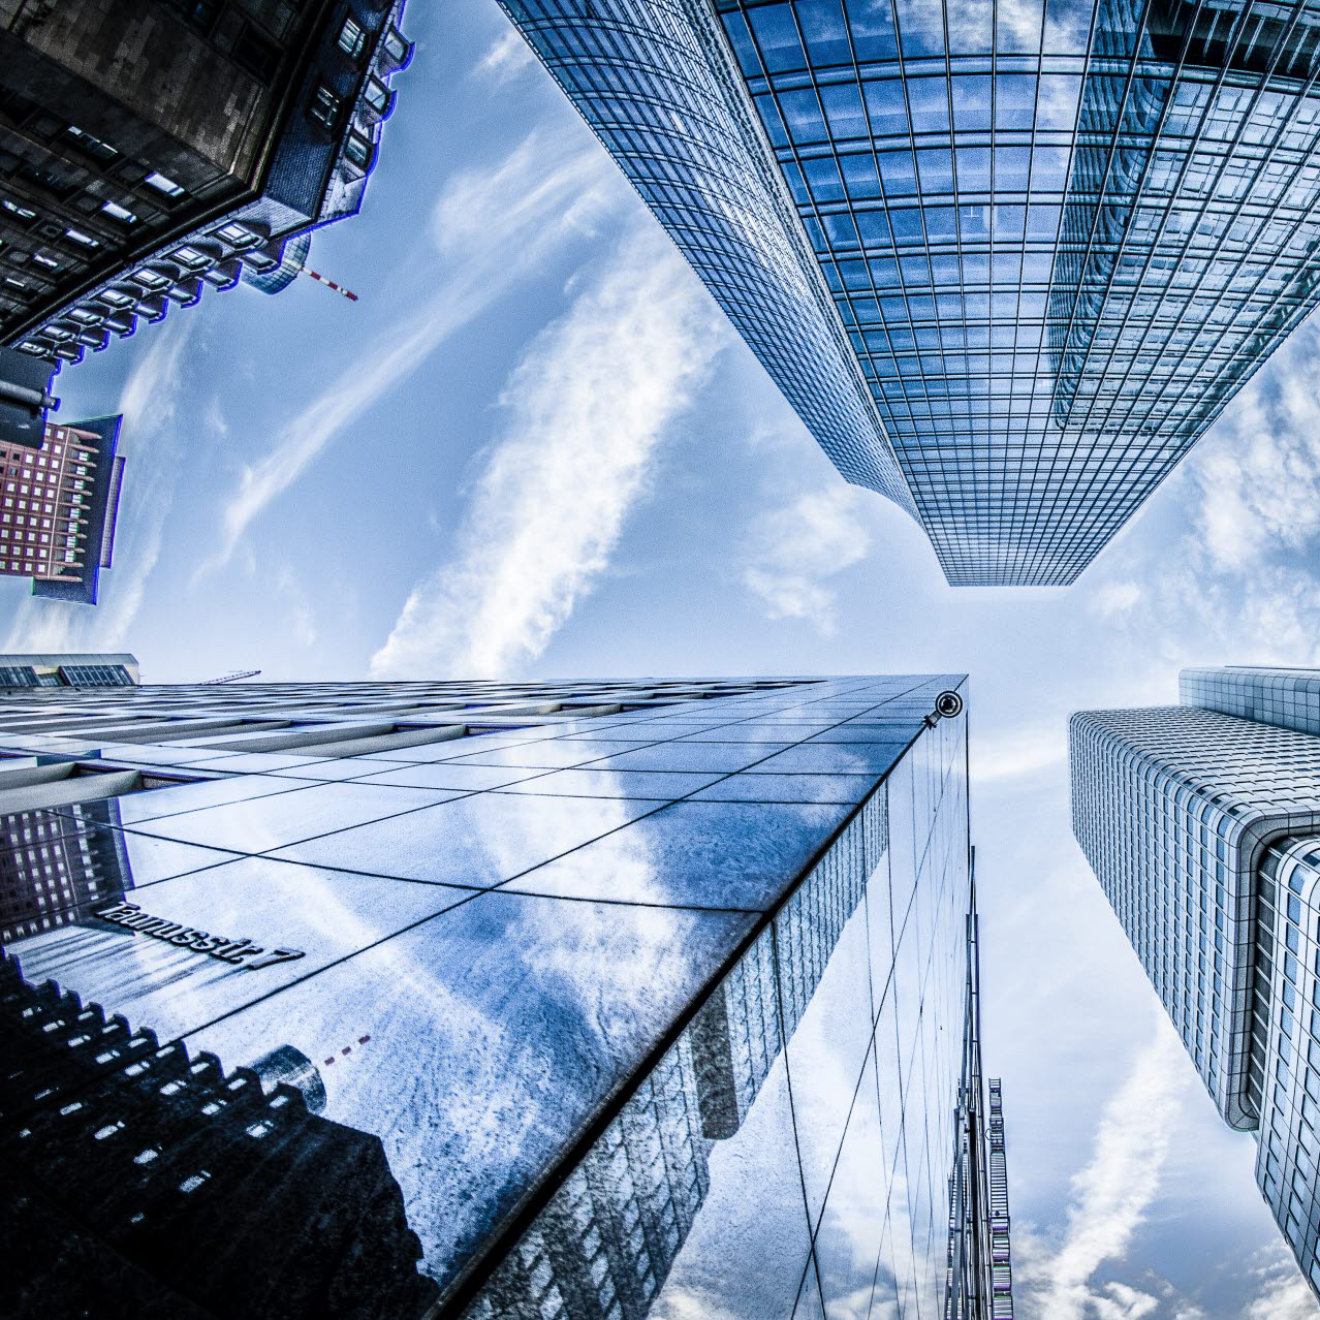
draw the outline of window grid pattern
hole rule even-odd
[[[69,804],[61,813],[28,812],[0,817],[0,944],[66,925],[90,904],[117,896],[116,882],[123,871],[111,837],[87,828],[88,822],[117,823],[113,800],[105,802]]]
[[[1073,716],[1070,728],[1073,827],[1078,840],[1194,1063],[1225,1119],[1238,1128],[1256,1125],[1247,1095],[1255,925],[1254,894],[1255,853],[1265,839],[1309,823],[1320,826],[1320,738],[1188,706],[1082,713]]]
[[[118,804],[119,815],[78,831],[121,841],[117,883],[157,917],[229,930],[196,910],[218,888],[197,866],[237,852],[231,887],[254,865],[330,886],[352,910],[360,887],[375,886],[374,911],[440,889],[450,833],[433,848],[396,849],[395,840],[426,819],[484,811],[491,839],[514,841],[542,807],[554,817],[541,846],[458,904],[315,970],[308,939],[306,972],[282,990],[226,977],[221,991],[254,997],[195,1032],[176,1016],[198,1006],[170,992],[180,968],[163,962],[164,985],[132,983],[132,1008],[114,1021],[190,1041],[193,1058],[293,1058],[302,1092],[337,1130],[365,1132],[389,1161],[388,1204],[406,1211],[404,1264],[395,1276],[444,1308],[489,1314],[639,1317],[652,1307],[712,1312],[754,1296],[758,1314],[830,1313],[874,1289],[876,1311],[941,1314],[967,977],[967,914],[971,896],[965,717],[930,719],[939,692],[966,687],[961,675],[902,675],[883,678],[630,680],[550,683],[246,684],[19,692],[0,699],[0,742],[13,753],[58,753],[85,746],[146,766],[194,765],[214,778],[163,791],[159,805]],[[448,922],[514,909],[548,916],[518,975],[498,979],[497,1005],[518,1026],[479,1093],[480,1122],[459,1121],[475,1095],[471,1071],[503,1030],[469,1029],[450,992],[418,993],[418,985],[500,956],[516,935],[471,958],[425,961]],[[556,1040],[589,1041],[605,1021],[649,1010],[669,971],[636,953],[643,930],[677,940],[691,916],[729,921],[729,940],[650,1052],[556,1067],[528,1044],[546,1026]],[[326,762],[311,755],[218,754],[190,724],[274,720],[354,726],[401,712],[500,732],[424,748]],[[77,895],[51,909],[52,929],[18,940],[12,951],[46,999],[73,990],[92,1015],[114,1016],[124,983],[113,953],[133,932],[85,924]],[[765,899],[732,891],[720,870],[699,862],[692,897],[653,888],[688,865],[657,857],[665,811],[717,822],[715,855],[752,858],[807,808],[812,814],[799,863],[776,867]],[[552,876],[624,836],[627,861],[582,873],[590,884],[606,876],[611,900],[599,919],[585,893],[556,897]],[[576,813],[564,776],[619,779],[580,847],[561,830]],[[92,1232],[122,1232],[123,1201],[105,1207],[92,1158],[68,1191]],[[92,1149],[87,1118],[41,1112],[43,1139],[24,1159]],[[160,1249],[160,1221],[118,1243],[127,1257],[168,1279],[178,1262]],[[620,979],[590,985],[580,1013],[562,989],[604,961]],[[550,986],[516,1015],[503,1006],[538,975]],[[642,801],[625,782],[637,757],[651,758]],[[155,850],[160,838],[193,840],[178,861]],[[320,1256],[305,1250],[287,1278],[314,1275]],[[463,855],[451,875],[464,887],[483,883]],[[530,1194],[537,1213],[512,1233],[512,1211]],[[484,1289],[457,1298],[455,1280],[470,1268]],[[424,884],[387,877],[407,855]],[[350,883],[354,836],[372,851]],[[191,911],[171,911],[171,890],[192,890]],[[287,1302],[269,1270],[252,1284]],[[745,812],[762,823],[731,849]],[[333,828],[327,872],[311,860]],[[212,1279],[193,1273],[188,1286],[206,1297]],[[297,902],[279,906],[281,924],[298,920]],[[417,1104],[417,1078],[441,1090]],[[419,1313],[383,1300],[377,1314]],[[113,741],[137,721],[140,741]],[[623,894],[629,874],[652,887]]]
[[[501,0],[504,8],[665,228],[843,476],[888,496],[911,514],[916,511],[827,290],[746,99],[706,0],[604,0],[588,5],[568,5],[561,0]]]
[[[64,665],[59,667],[60,678],[68,685],[82,687],[134,687],[132,677],[123,665]]]
[[[1180,674],[1180,698],[1183,703],[1320,736],[1320,673],[1314,670],[1250,667],[1228,667],[1215,669],[1188,669]]]
[[[96,437],[67,426],[46,425],[40,449],[0,443],[0,575],[79,580],[88,551],[88,537],[99,456]]]
[[[705,281],[843,475],[916,509],[953,584],[1071,583],[1320,297],[1320,167],[1313,162],[1320,108],[1315,85],[1320,16],[1311,0],[1257,10],[1237,0],[1111,0],[971,6],[914,0],[612,0],[507,0],[506,8]],[[857,366],[875,410],[853,398]],[[711,41],[712,5],[728,42]],[[838,315],[821,310],[821,275]],[[749,100],[761,134],[745,124]]]
[[[1089,58],[1090,6],[943,6],[903,0],[866,6],[833,0],[715,0],[747,84],[831,287],[922,516],[951,582],[1070,582],[1143,501],[1243,383],[1316,303],[1319,169],[1313,159],[1320,103],[1314,92],[1317,13],[1306,3],[1281,6],[1270,24],[1236,4],[1193,4],[1100,0]]]
[[[872,1313],[943,1313],[948,1244],[947,1187],[955,1136],[954,1107],[961,1067],[962,1034],[941,1025],[961,1022],[965,1013],[967,914],[970,891],[963,721],[945,721],[923,735],[786,904],[773,925],[742,956],[645,1086],[637,1092],[515,1246],[466,1313],[466,1320],[519,1320],[527,1315],[612,1320],[680,1306],[685,1282],[681,1253],[712,1185],[711,1168],[726,1141],[741,1158],[740,1132],[763,1089],[789,1082],[793,1150],[807,1150],[818,1128],[829,1133],[827,1169],[839,1183],[869,1179],[874,1215],[863,1234],[871,1255],[841,1269],[839,1227],[828,1197],[849,1195],[846,1185],[814,1202],[812,1156],[799,1155],[812,1247],[791,1313],[815,1314],[870,1295]],[[869,1006],[872,1029],[853,1061],[853,1088],[840,1115],[816,1111],[794,1047],[798,1028],[846,994]],[[838,964],[850,961],[850,945],[859,950],[845,985]],[[729,1303],[756,1304],[756,1294],[729,1292]],[[664,1234],[653,1231],[658,1205],[667,1212]]]
[[[1081,713],[1074,717],[1072,731],[1073,827],[1140,957],[1226,1118],[1257,1135],[1256,1180],[1305,1277],[1320,1296],[1320,888],[1320,740],[1313,698],[1320,689],[1320,671],[1235,667],[1185,670],[1180,678],[1183,706],[1170,709]],[[1230,1056],[1229,1078],[1212,1061]],[[1209,1020],[1209,1056],[1200,1052]]]
[[[1267,849],[1261,864],[1262,949],[1268,948],[1273,957],[1264,958],[1255,1007],[1262,1033],[1260,1069],[1252,1078],[1263,1090],[1256,1176],[1263,1195],[1311,1286],[1320,1292],[1320,1032],[1315,1017],[1320,1008],[1320,837],[1283,838]]]

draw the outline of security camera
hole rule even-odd
[[[963,708],[963,701],[959,693],[953,690],[944,690],[935,698],[934,711],[937,716],[944,718],[953,718],[960,714]]]

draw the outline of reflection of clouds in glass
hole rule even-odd
[[[133,895],[143,914],[232,941],[247,939],[268,952],[278,948],[302,950],[303,957],[251,970],[120,927],[103,929],[94,920],[38,936],[17,946],[27,976],[54,980],[89,1000],[126,1008],[136,1023],[154,1029],[163,1040],[183,1035],[274,990],[315,973],[328,963],[368,946],[458,900],[462,891],[430,886],[406,886],[389,881],[256,858],[246,859],[148,886]]]
[[[541,798],[516,794],[502,795],[491,794],[485,801],[488,809],[499,812],[501,816],[481,835],[480,846],[492,862],[491,871],[502,877],[513,876],[527,867],[529,857],[545,861],[577,848],[584,842],[583,822],[590,822],[589,837],[598,837],[620,828],[646,808],[631,804],[631,810],[621,797],[604,795],[592,798],[552,797]]]
[[[1071,75],[1049,74],[1041,76],[1039,86],[1036,125],[1038,129],[1054,129],[1070,131],[1075,128],[1082,81],[1079,76]]]
[[[504,828],[493,829],[482,839],[500,875],[513,872],[516,860],[536,852],[548,859],[568,852],[563,862],[581,881],[579,892],[591,895],[627,894],[629,902],[663,904],[670,901],[649,850],[645,827],[621,829],[650,804],[625,803],[616,773],[607,770],[598,772],[603,797],[581,800],[554,798],[545,814],[512,816]],[[557,910],[554,938],[529,949],[528,965],[543,973],[556,973],[571,984],[580,980],[584,966],[598,974],[590,986],[592,1015],[604,1024],[648,994],[660,970],[652,958],[670,950],[679,928],[675,916],[658,907],[649,914],[647,944],[621,956],[616,932],[601,923],[596,907],[565,902]],[[578,815],[588,811],[598,837],[617,831],[607,852],[583,847]]]
[[[808,1256],[807,1225],[796,1161],[786,1071],[781,1054],[735,1135],[709,1146],[710,1189],[647,1320],[691,1320],[696,1317],[720,1317],[724,1320],[755,1320],[790,1314]]]
[[[1050,54],[1086,54],[1095,5],[1094,0],[1048,0],[1044,39],[1044,50]]]

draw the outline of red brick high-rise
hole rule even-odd
[[[114,417],[67,425],[47,425],[41,448],[0,444],[0,575],[32,577],[34,594],[95,604],[99,569],[110,565],[123,460],[116,452],[120,418]]]

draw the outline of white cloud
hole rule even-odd
[[[1249,1304],[1243,1316],[1243,1320],[1315,1320],[1317,1309],[1314,1295],[1293,1261],[1281,1246],[1278,1259],[1261,1265],[1256,1271],[1261,1283],[1261,1290]]]
[[[603,153],[586,139],[533,132],[494,169],[459,173],[449,182],[432,212],[432,236],[444,262],[430,283],[431,291],[419,307],[402,318],[352,365],[341,379],[310,402],[283,426],[272,449],[242,472],[239,486],[223,507],[220,554],[203,569],[228,563],[251,522],[302,476],[332,442],[385,394],[400,385],[445,341],[509,291],[571,234],[589,231],[608,207],[627,196]]]
[[[826,580],[865,557],[870,547],[870,535],[858,516],[862,500],[869,498],[851,487],[841,485],[799,496],[791,504],[762,514],[754,521],[745,538],[741,558],[741,581],[761,602],[769,619],[804,619],[828,636],[835,630],[835,591]]]
[[[516,29],[511,27],[495,40],[477,63],[473,71],[475,77],[486,79],[498,85],[506,83],[536,63],[535,56],[531,48]]]
[[[626,515],[644,489],[652,460],[670,425],[686,406],[721,342],[722,326],[693,276],[667,241],[650,228],[627,240],[578,295],[567,313],[540,334],[511,376],[502,398],[510,422],[485,462],[457,535],[456,555],[413,589],[387,641],[371,660],[376,677],[457,675],[488,678],[513,672],[539,655],[608,565]]]
[[[1143,596],[1143,590],[1137,582],[1130,580],[1124,580],[1106,583],[1094,594],[1089,603],[1092,610],[1104,618],[1114,618],[1125,614],[1136,606]]]
[[[1057,721],[1033,727],[1015,728],[1004,734],[984,740],[975,739],[972,754],[973,778],[978,784],[1026,777],[1048,769],[1063,768],[1067,757],[1067,729],[1065,721]]]
[[[1118,1282],[1110,1282],[1104,1286],[1100,1294],[1092,1296],[1089,1300],[1099,1320],[1140,1320],[1153,1314],[1160,1308],[1160,1301],[1158,1297]]]
[[[1245,388],[1198,454],[1193,470],[1201,501],[1196,517],[1200,536],[1213,568],[1242,574],[1279,549],[1301,550],[1320,533],[1320,395],[1315,388],[1320,369],[1320,337],[1309,327],[1293,338],[1277,355],[1270,369]]]
[[[115,410],[123,415],[119,452],[126,458],[124,480],[116,527],[113,568],[102,572],[99,604],[95,607],[34,598],[23,602],[13,622],[4,648],[9,651],[72,652],[117,649],[125,644],[142,603],[147,581],[160,558],[164,525],[172,504],[176,476],[184,449],[179,405],[186,380],[186,349],[197,320],[183,314],[153,334],[149,347],[129,374]]]
[[[1171,1027],[1161,1017],[1155,1037],[1139,1055],[1128,1078],[1106,1106],[1097,1129],[1090,1162],[1072,1178],[1066,1230],[1058,1251],[1032,1261],[1020,1275],[1036,1302],[1035,1311],[1054,1320],[1135,1320],[1150,1313],[1159,1304],[1145,1294],[1122,1283],[1095,1284],[1094,1277],[1103,1264],[1123,1262],[1133,1236],[1160,1192],[1162,1171],[1172,1133],[1180,1117],[1183,1049]]]

